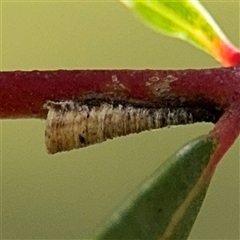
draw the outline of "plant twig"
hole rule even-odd
[[[193,107],[200,107],[214,109],[227,108],[235,98],[239,99],[240,89],[239,85],[240,67],[233,67],[229,68],[223,68],[199,70],[68,70],[46,71],[24,71],[0,72],[0,118],[46,118],[47,112],[42,106],[49,100],[57,102],[67,100],[76,100],[93,103],[105,101],[113,101],[143,107],[180,107],[184,106]]]

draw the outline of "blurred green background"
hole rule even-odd
[[[204,123],[158,130],[120,138],[87,148],[54,155],[47,155],[44,144],[45,121],[41,120],[28,119],[24,120],[1,120],[2,214],[2,239],[86,239],[91,237],[96,229],[143,179],[151,173],[165,160],[188,141],[209,131],[214,125]],[[137,20],[118,1],[85,1],[77,2],[37,1],[27,1],[1,2],[1,42],[2,70],[65,69],[95,69],[134,68],[175,69],[220,67],[210,56],[183,42],[160,35],[150,30]],[[216,171],[201,211],[189,239],[239,239],[239,139],[226,155]],[[207,8],[232,42],[239,46],[239,1],[204,1],[203,5]]]

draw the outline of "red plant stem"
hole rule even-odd
[[[30,117],[42,118],[46,118],[46,112],[43,108],[44,103],[49,100],[58,101],[74,99],[78,99],[88,94],[99,95],[107,97],[111,96],[114,99],[130,101],[133,100],[142,101],[149,104],[162,102],[162,99],[169,102],[174,98],[178,97],[181,101],[201,95],[212,100],[224,108],[228,108],[234,101],[239,103],[240,89],[240,67],[231,67],[229,68],[223,68],[199,70],[68,70],[46,71],[34,71],[28,72],[24,71],[4,72],[0,72],[0,118],[32,118]]]
[[[214,172],[214,170],[218,163],[234,142],[236,140],[240,133],[240,106],[238,102],[238,106],[234,106],[235,104],[227,111],[225,113],[219,120],[216,124],[214,128],[209,134],[211,136],[217,137],[218,141],[217,149],[216,150],[212,156],[212,157],[209,168],[210,172]]]

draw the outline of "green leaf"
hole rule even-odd
[[[130,9],[152,28],[157,31],[186,41],[203,50],[210,54],[223,64],[227,66],[239,64],[240,58],[240,54],[237,48],[234,47],[229,41],[215,22],[211,16],[197,0],[184,0],[180,1],[170,0],[166,1],[162,0],[156,0],[152,1],[146,0],[138,1],[140,0],[118,0]]]
[[[142,183],[137,190],[129,200],[123,204],[119,211],[115,212],[107,224],[101,228],[99,232],[94,239],[183,239],[187,239],[194,222],[196,218],[204,198],[212,175],[206,169],[216,146],[215,142],[215,138],[204,136],[192,141],[157,169],[154,174]]]

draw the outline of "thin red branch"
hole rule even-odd
[[[239,101],[240,91],[240,67],[231,67],[229,68],[223,68],[199,70],[68,70],[46,71],[34,71],[28,72],[24,71],[4,72],[0,72],[0,118],[32,118],[30,117],[42,118],[46,118],[46,111],[43,107],[44,103],[49,100],[56,101],[75,99],[79,99],[91,95],[97,98],[101,97],[116,100],[128,102],[139,101],[151,105],[157,106],[168,105],[173,103],[182,104],[190,99],[195,99],[200,96],[212,101],[224,108],[228,108],[232,102]],[[198,101],[198,103],[202,101],[201,97]]]

